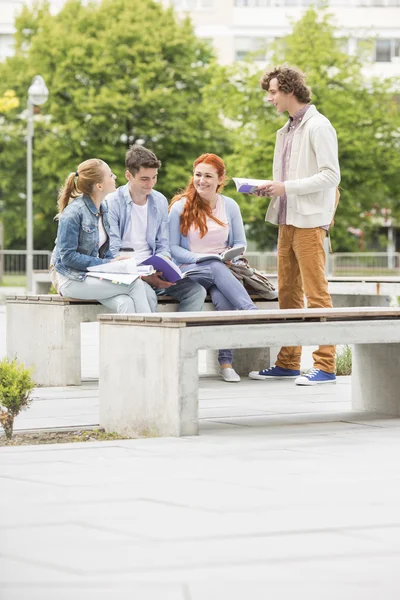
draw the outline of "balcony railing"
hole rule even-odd
[[[25,275],[26,271],[26,250],[4,250],[0,252],[0,278],[6,275],[9,276],[18,276]],[[50,265],[51,251],[35,251],[33,254],[33,270],[48,270]]]
[[[328,256],[327,265],[328,274],[334,276],[400,276],[400,253],[378,253],[335,253]],[[261,271],[268,273],[277,273],[277,254],[270,252],[247,252],[246,256],[251,266]]]
[[[328,274],[334,276],[400,276],[400,253],[395,252],[391,253],[377,252],[373,253],[336,253],[328,255],[327,266]],[[26,272],[26,250],[5,250],[0,252],[0,279],[4,276],[24,276]],[[246,256],[251,266],[261,271],[272,274],[277,272],[277,252],[246,252]],[[48,270],[50,263],[51,251],[34,251],[33,270]]]

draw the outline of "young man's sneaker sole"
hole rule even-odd
[[[300,371],[298,370],[285,369],[277,366],[275,366],[268,369],[265,369],[261,371],[253,371],[249,373],[249,378],[259,380],[285,379],[291,379],[296,378],[300,375]]]

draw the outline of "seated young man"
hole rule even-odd
[[[153,255],[157,255],[170,258],[168,223],[168,203],[165,196],[153,189],[157,181],[158,169],[162,165],[153,152],[139,145],[134,145],[127,151],[125,160],[127,184],[121,187],[107,197],[108,215],[111,230],[110,235],[110,249],[113,256],[117,256],[122,248],[133,248],[137,266]],[[157,297],[166,293],[174,298],[179,304],[178,311],[201,311],[207,291],[199,284],[190,279],[184,278],[174,283],[166,281],[157,274],[141,277],[145,284],[147,297],[152,311],[155,312],[157,308]]]

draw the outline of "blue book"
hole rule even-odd
[[[255,193],[258,187],[259,186],[264,184],[270,182],[270,180],[263,180],[244,178],[232,178],[232,179],[236,186],[238,192],[251,194]]]
[[[141,263],[141,265],[151,265],[157,271],[162,272],[162,277],[169,282],[174,283],[182,279],[182,274],[179,268],[172,261],[166,257],[156,256],[158,255],[153,255]]]

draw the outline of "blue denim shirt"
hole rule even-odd
[[[164,195],[154,190],[147,196],[148,208],[148,216],[146,238],[148,244],[152,251],[153,255],[162,255],[170,257],[168,222],[168,202]],[[118,256],[125,233],[131,228],[131,212],[132,200],[129,191],[128,183],[126,185],[119,187],[117,191],[107,196],[106,201],[108,209],[108,216],[111,230],[110,235],[110,251],[113,256]]]
[[[199,255],[189,250],[189,239],[180,232],[180,217],[187,198],[183,198],[172,205],[170,212],[169,228],[172,257],[178,265],[195,263]],[[222,196],[225,202],[226,215],[228,220],[229,230],[227,245],[228,247],[241,246],[247,246],[243,222],[239,206],[231,197]]]
[[[110,228],[107,216],[107,208],[103,203],[99,211],[90,197],[83,195],[73,200],[63,211],[59,220],[56,244],[54,255],[54,267],[57,272],[71,279],[84,281],[88,267],[106,263],[112,259],[112,255],[109,249],[109,239],[99,250],[99,225],[100,213],[103,217],[103,224],[108,237],[110,233]]]

